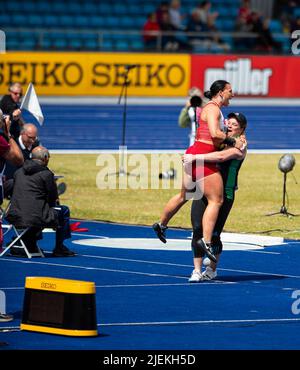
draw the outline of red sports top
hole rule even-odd
[[[213,141],[209,130],[208,123],[200,118],[202,110],[202,109],[197,108],[196,114],[197,120],[196,119],[197,125],[197,130],[195,140],[202,141],[202,140],[209,141]],[[220,123],[220,128],[222,129],[224,125],[222,112],[221,114]],[[218,104],[212,101],[211,101],[206,104],[210,104],[211,103],[217,105],[219,108]]]

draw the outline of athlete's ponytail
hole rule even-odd
[[[204,96],[210,100],[219,93],[219,92],[224,90],[226,85],[230,83],[224,80],[217,80],[211,85],[210,90],[204,92]]]

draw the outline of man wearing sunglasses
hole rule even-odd
[[[0,102],[0,108],[4,115],[9,115],[11,120],[10,134],[12,135],[15,140],[17,140],[20,134],[21,129],[24,124],[21,114],[20,106],[20,102],[22,95],[22,87],[20,83],[12,83],[9,87],[9,94],[3,96]]]

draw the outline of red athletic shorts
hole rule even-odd
[[[193,181],[195,181],[203,177],[209,176],[210,175],[219,171],[217,167],[216,163],[205,163],[203,167],[198,165],[197,167],[195,162],[193,162],[192,169],[192,175]],[[214,145],[213,144],[209,144],[197,141],[195,141],[193,145],[188,148],[185,153],[188,154],[204,154],[216,151],[216,149]]]

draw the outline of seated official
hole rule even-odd
[[[38,131],[37,127],[33,124],[29,123],[25,123],[21,131],[20,135],[16,141],[22,152],[25,161],[26,160],[31,158],[31,153],[34,148],[40,145],[41,145],[38,139]],[[6,179],[12,179],[16,170],[21,167],[19,166],[15,166],[9,165],[11,166],[6,166],[5,172],[4,172]]]
[[[42,146],[38,146],[32,150],[32,160],[26,160],[23,166],[15,172],[13,192],[9,209],[6,218],[10,223],[17,227],[29,227],[30,229],[26,232],[22,238],[29,252],[34,254],[37,250],[35,245],[40,237],[42,228],[56,228],[56,243],[52,254],[57,257],[72,256],[76,254],[67,248],[62,241],[71,237],[69,220],[70,214],[68,207],[59,205],[57,186],[53,174],[47,166],[49,161],[50,156],[48,150]],[[12,247],[11,253],[14,254]]]

